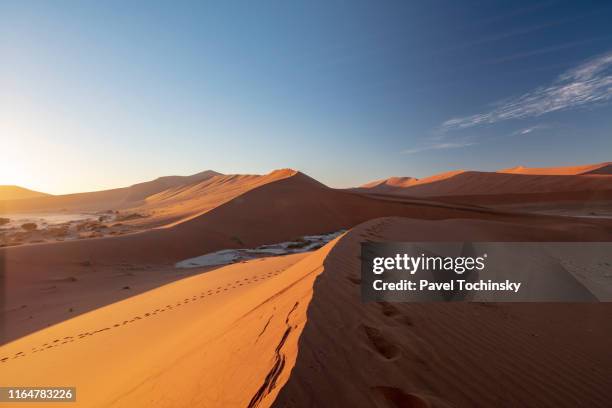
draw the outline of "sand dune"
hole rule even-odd
[[[402,191],[407,188],[419,185],[421,185],[444,180],[464,172],[464,170],[458,170],[446,172],[420,179],[409,177],[392,177],[364,184],[357,188],[351,190],[359,192],[381,194],[394,194]]]
[[[596,199],[590,196],[607,195],[612,188],[612,178],[607,174],[552,175],[532,174],[516,172],[491,172],[457,171],[420,180],[409,185],[398,187],[385,184],[379,184],[368,188],[361,187],[352,191],[371,194],[389,194],[406,196],[439,198],[444,197],[465,197],[460,201],[466,203],[483,204],[487,199],[480,200],[477,196],[495,196],[501,198],[508,195],[522,195],[518,199],[528,201],[539,198],[528,196],[541,194],[545,197],[551,194],[557,194],[554,201]],[[604,167],[592,171],[603,171]]]
[[[559,167],[539,168],[530,168],[522,166],[518,166],[507,169],[499,170],[498,173],[518,174],[537,175],[574,175],[597,174],[612,174],[612,163],[608,162],[578,166]]]
[[[187,278],[73,318],[0,347],[0,382],[14,385],[77,386],[77,407],[184,407],[353,406],[357,407],[438,406],[490,406],[503,401],[508,405],[603,406],[608,403],[612,360],[607,350],[611,327],[607,305],[391,304],[361,303],[359,288],[359,242],[365,240],[581,240],[585,238],[573,222],[548,227],[479,220],[451,220],[429,221],[400,218],[384,218],[365,222],[316,252],[261,259],[230,265]],[[603,236],[611,237],[611,227],[596,227]]]
[[[390,178],[378,180],[363,185],[359,188],[368,189],[373,189],[377,192],[384,192],[388,190],[392,190],[396,188],[403,188],[408,187],[418,182],[418,179],[410,177],[390,177]]]
[[[72,385],[77,387],[77,403],[72,405],[81,407],[183,407],[204,406],[227,407],[269,406],[290,372],[285,368],[293,365],[297,354],[297,340],[305,322],[305,311],[312,294],[312,285],[328,249],[323,249],[309,256],[303,254],[257,260],[233,265],[167,285],[143,294],[72,319],[0,347],[0,382],[17,386],[38,384],[48,386]]]
[[[37,196],[32,198],[19,200],[5,199],[0,204],[0,213],[31,212],[83,211],[101,211],[124,208],[137,205],[147,197],[172,187],[191,183],[207,179],[220,174],[210,170],[188,176],[173,176],[161,177],[151,181],[140,183],[127,187],[101,191],[41,197]]]
[[[0,268],[3,276],[4,308],[11,311],[2,314],[3,323],[0,341],[6,341],[103,305],[106,299],[118,300],[169,281],[175,275],[165,276],[159,271],[173,266],[176,262],[221,250],[235,248],[255,248],[261,245],[290,241],[305,235],[321,234],[346,229],[373,218],[393,215],[430,220],[456,218],[504,221],[547,228],[559,225],[571,225],[576,236],[605,240],[608,236],[598,227],[612,221],[583,219],[567,220],[560,218],[502,212],[485,208],[396,197],[373,198],[329,188],[299,172],[287,170],[271,173],[266,184],[258,185],[203,213],[171,226],[120,236],[0,248]],[[230,178],[222,178],[231,186],[244,185]],[[256,178],[244,177],[248,185],[258,184]],[[220,201],[228,197],[221,188],[217,195]],[[202,198],[204,204],[215,202]],[[116,280],[106,280],[110,276]],[[121,289],[127,285],[129,290]]]
[[[154,222],[159,225],[172,226],[203,214],[257,187],[289,177],[293,176],[296,172],[292,170],[287,169],[283,170],[277,170],[265,175],[217,175],[202,181],[173,187],[147,197],[141,205],[129,209],[134,212],[153,215],[153,220],[143,218],[142,223],[149,223]]]
[[[33,198],[49,196],[48,194],[35,191],[27,189],[22,187],[9,185],[0,185],[0,201],[5,200],[19,200]]]
[[[314,286],[314,294],[307,312],[307,322],[300,338],[298,358],[289,378],[273,405],[279,407],[324,406],[377,407],[441,407],[538,406],[608,406],[610,396],[609,380],[612,376],[612,357],[608,349],[612,326],[609,304],[440,304],[362,303],[360,296],[359,242],[366,240],[419,241],[488,240],[492,241],[583,240],[583,235],[574,235],[571,227],[537,228],[500,222],[469,220],[430,221],[387,218],[368,222],[352,230],[335,244],[324,261],[323,269]]]
[[[406,194],[421,196],[475,195],[494,194],[514,194],[568,192],[606,190],[612,189],[612,178],[604,175],[572,176],[551,176],[511,174],[480,172],[469,171],[438,182],[413,187],[406,191]]]

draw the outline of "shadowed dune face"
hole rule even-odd
[[[560,224],[556,227],[539,227],[481,220],[450,220],[432,221],[386,218],[369,221],[350,231],[335,244],[324,261],[323,270],[315,282],[313,297],[307,311],[307,322],[298,343],[298,357],[289,377],[274,403],[275,407],[324,406],[379,407],[486,407],[498,405],[501,400],[508,406],[607,406],[610,397],[609,380],[612,376],[612,357],[607,348],[612,331],[609,304],[457,304],[361,303],[360,294],[359,243],[364,240],[383,241],[445,241],[462,240],[503,241],[535,241],[584,240],[583,235],[575,235],[571,226]],[[608,227],[602,230],[612,238],[612,230]]]

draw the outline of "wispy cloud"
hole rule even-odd
[[[582,107],[610,101],[612,97],[612,51],[592,59],[571,70],[562,74],[549,86],[537,88],[519,97],[500,102],[497,107],[490,111],[469,116],[449,119],[440,125],[440,130],[444,132],[463,129],[481,125],[490,124],[512,119],[519,119],[531,117],[537,117],[552,112]]]
[[[404,150],[400,153],[407,154],[413,154],[431,150],[437,150],[454,149],[468,147],[477,143],[471,142],[447,142],[445,143],[433,143],[414,148]]]
[[[545,124],[539,124],[533,126],[521,129],[514,131],[511,135],[515,136],[526,135],[534,132],[540,130],[548,129],[552,126]]]

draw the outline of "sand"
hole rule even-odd
[[[168,176],[122,188],[92,192],[58,195],[47,195],[42,197],[38,196],[16,200],[0,196],[0,214],[20,212],[47,212],[70,211],[101,211],[122,209],[138,205],[147,197],[175,186],[187,184],[204,180],[220,174],[216,172],[208,170],[189,176]]]
[[[612,219],[551,216],[495,209],[478,202],[454,202],[438,198],[415,198],[399,195],[369,195],[330,188],[298,171],[285,169],[261,176],[214,176],[165,189],[145,197],[126,210],[148,212],[147,221],[135,220],[143,229],[127,235],[1,248],[0,383],[18,386],[77,386],[77,403],[69,406],[99,407],[212,406],[234,407],[303,406],[489,406],[494,405],[605,406],[610,399],[609,380],[612,376],[612,357],[607,349],[612,329],[608,305],[362,304],[359,295],[359,241],[370,240],[609,241],[612,236]],[[176,269],[176,263],[218,251],[245,250],[297,240],[303,236],[325,234],[344,229],[349,230],[317,251],[247,260],[237,258],[229,265]],[[561,176],[571,187],[574,177],[603,184],[606,175]],[[430,184],[447,183],[472,171],[440,177]],[[546,186],[552,176],[495,174],[499,177],[521,178],[544,177]],[[511,194],[487,194],[502,201]],[[87,197],[84,206],[96,201]],[[518,184],[529,187],[532,180]]]
[[[520,174],[541,175],[562,175],[607,174],[612,174],[612,163],[608,162],[593,164],[578,166],[557,167],[537,168],[530,168],[522,166],[518,166],[507,169],[499,170],[498,173]]]
[[[202,214],[170,227],[151,229],[127,235],[0,248],[0,271],[4,277],[1,289],[3,293],[0,332],[0,344],[66,319],[170,281],[178,276],[172,270],[177,262],[222,250],[249,248],[295,240],[306,235],[324,234],[350,228],[373,218],[394,215],[422,219],[439,220],[451,218],[494,220],[545,228],[552,227],[573,229],[575,236],[603,240],[609,239],[607,233],[600,228],[601,224],[612,225],[612,220],[573,219],[524,214],[492,210],[487,208],[397,197],[374,198],[329,188],[301,173],[292,170],[272,173],[271,181],[246,191]]]
[[[420,197],[463,196],[513,194],[558,193],[568,193],[590,191],[612,190],[612,178],[608,175],[543,175],[517,174],[486,172],[464,171],[448,177],[411,185],[407,187],[398,187],[387,192],[409,196]],[[376,187],[372,192],[376,193]],[[366,192],[362,189],[357,191]]]
[[[154,407],[158,406],[187,407],[199,406],[244,407],[251,403],[269,407],[279,389],[278,383],[286,381],[289,371],[284,368],[293,365],[297,352],[297,340],[305,322],[305,310],[312,294],[312,285],[327,250],[321,250],[310,257],[303,254],[261,259],[228,266],[200,275],[182,280],[77,317],[0,347],[0,360],[7,358],[0,366],[0,383],[16,385],[69,385],[77,387],[77,403],[70,406],[95,407]]]
[[[492,240],[503,241],[572,239],[572,229],[556,228],[536,228],[497,222],[460,220],[430,221],[387,218],[367,222],[352,230],[335,244],[324,261],[324,270],[315,283],[313,297],[307,312],[307,323],[299,342],[299,355],[290,377],[272,406],[281,407],[324,406],[381,407],[568,406],[608,406],[611,395],[612,356],[609,352],[609,338],[612,333],[611,307],[607,304],[446,304],[362,303],[360,297],[359,242],[366,240]]]
[[[27,189],[22,187],[16,186],[4,185],[0,185],[0,201],[5,200],[19,200],[31,198],[38,198],[48,196],[48,194],[43,193]]]
[[[381,218],[359,225],[315,252],[259,259],[230,265],[189,277],[75,317],[0,347],[0,382],[14,385],[77,386],[77,403],[70,406],[99,407],[171,407],[366,406],[487,406],[496,405],[605,406],[609,400],[609,379],[612,374],[612,357],[607,349],[612,327],[608,305],[518,304],[362,304],[359,291],[359,242],[365,240],[573,240],[585,238],[569,224],[550,227],[519,225],[507,222],[462,219],[429,221],[400,218]],[[602,233],[612,236],[610,228],[600,227]]]
[[[607,162],[596,164],[568,167],[530,168],[519,166],[494,172],[468,171],[460,170],[443,173],[422,179],[394,177],[365,184],[351,191],[368,194],[401,195],[415,197],[426,197],[445,200],[449,198],[454,202],[477,204],[492,204],[503,201],[507,197],[515,203],[522,202],[543,202],[552,194],[549,201],[585,201],[606,198],[611,194],[612,186],[612,165]]]

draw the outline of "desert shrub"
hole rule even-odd
[[[37,229],[37,224],[35,223],[25,223],[21,225],[21,228],[27,231],[33,231]]]

